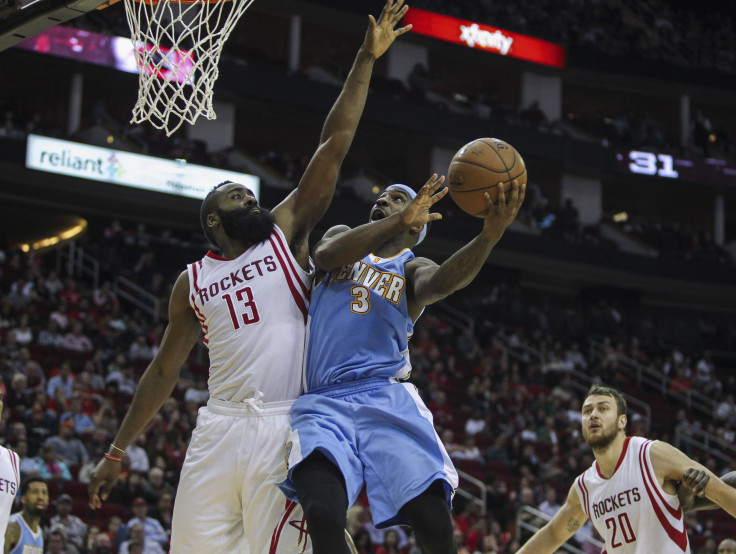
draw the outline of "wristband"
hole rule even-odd
[[[104,456],[104,458],[110,460],[114,462],[121,463],[122,461],[122,457],[118,457],[105,453]]]

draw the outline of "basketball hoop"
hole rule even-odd
[[[139,95],[133,110],[132,123],[150,122],[154,127],[164,130],[169,137],[186,121],[192,125],[200,115],[212,120],[216,118],[212,101],[214,84],[219,74],[218,65],[223,46],[240,18],[254,0],[124,0],[126,15],[131,33],[134,53],[139,71]]]

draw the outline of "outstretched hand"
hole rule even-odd
[[[104,458],[97,463],[90,476],[90,480],[88,486],[89,504],[92,509],[97,509],[101,507],[102,501],[107,500],[110,490],[117,480],[119,476],[121,468],[121,464]]]
[[[449,189],[445,187],[438,191],[445,181],[445,176],[438,177],[437,174],[433,174],[425,184],[418,192],[415,198],[402,210],[400,215],[402,223],[411,227],[422,227],[427,223],[431,221],[442,219],[442,215],[438,213],[430,213],[431,207],[445,196]]]
[[[516,217],[525,198],[526,184],[520,185],[517,180],[513,180],[511,189],[509,193],[505,193],[501,183],[498,184],[498,195],[496,201],[492,201],[489,194],[485,193],[485,199],[488,210],[488,214],[484,220],[484,231],[499,235],[500,236]]]
[[[404,5],[404,0],[387,0],[386,4],[383,9],[377,22],[372,15],[369,15],[369,26],[364,43],[365,50],[372,54],[376,59],[386,52],[397,37],[411,30],[412,25],[409,25],[395,29],[395,27],[408,11],[408,6]]]

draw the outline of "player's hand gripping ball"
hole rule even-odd
[[[458,206],[467,213],[475,217],[484,218],[489,214],[483,193],[488,192],[492,201],[496,203],[498,195],[498,186],[502,186],[508,200],[510,196],[512,181],[516,180],[520,186],[527,183],[527,171],[523,159],[514,147],[502,140],[494,138],[479,138],[465,145],[453,157],[448,170],[448,186],[450,195]]]

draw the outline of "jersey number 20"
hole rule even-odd
[[[617,548],[621,546],[620,538],[617,537],[619,528],[626,543],[631,543],[636,541],[636,537],[628,516],[626,512],[619,514],[617,520],[612,517],[606,519],[605,522],[607,530],[612,528],[611,539],[611,544],[612,548]]]

